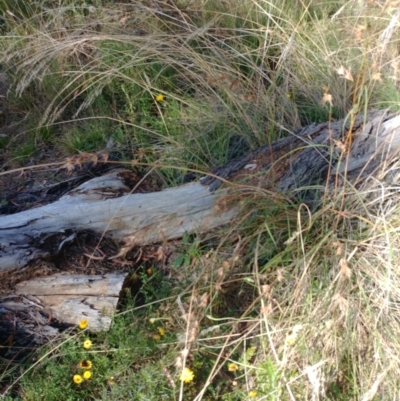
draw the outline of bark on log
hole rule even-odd
[[[0,317],[4,314],[16,313],[29,315],[34,324],[40,323],[42,334],[45,326],[46,335],[51,337],[57,334],[57,330],[51,328],[48,324],[54,318],[66,325],[76,326],[83,319],[88,320],[90,331],[99,331],[109,329],[120,295],[121,290],[128,273],[123,274],[108,274],[91,276],[59,274],[47,277],[33,279],[19,283],[16,287],[15,295],[0,298]],[[47,316],[47,319],[43,319],[43,315]],[[24,317],[25,323],[28,318]],[[35,315],[31,316],[34,310]]]
[[[91,230],[125,244],[121,252],[135,245],[142,245],[180,237],[186,233],[195,232],[202,233],[229,222],[238,214],[238,207],[230,202],[222,208],[218,201],[229,193],[228,187],[217,190],[224,180],[249,183],[281,193],[292,194],[304,187],[324,186],[332,180],[337,185],[348,180],[356,181],[361,177],[374,173],[381,166],[389,163],[400,147],[400,116],[391,114],[386,111],[374,111],[365,116],[323,124],[313,124],[277,142],[267,145],[212,171],[213,175],[208,176],[198,182],[154,193],[140,194],[130,194],[130,189],[125,185],[122,171],[115,171],[87,182],[51,204],[8,216],[0,216],[0,273],[6,273],[26,266],[31,260],[48,256],[50,252],[56,253],[81,230]],[[50,294],[49,288],[59,287],[59,281],[66,277],[56,277],[25,284],[24,293],[33,292],[43,304],[62,297],[76,297],[71,310],[80,302],[84,305],[94,303],[95,294],[85,292],[85,285],[79,287],[76,296],[58,289]],[[47,239],[58,235],[59,242],[55,249],[49,250],[46,246]],[[58,308],[51,306],[63,320],[67,320],[63,311],[63,301]],[[122,277],[112,297],[122,288]],[[83,317],[80,310],[80,315],[71,318],[76,322]],[[90,276],[78,279],[73,277],[69,280],[89,280]],[[96,306],[98,313],[102,306]],[[93,319],[99,319],[99,312]]]
[[[54,203],[8,216],[0,216],[0,272],[23,267],[32,259],[48,257],[50,250],[45,247],[47,238],[60,234],[60,242],[58,248],[53,250],[55,254],[60,251],[63,245],[74,237],[73,233],[85,230],[91,230],[97,233],[104,234],[117,241],[125,241],[127,246],[142,245],[180,237],[189,232],[205,232],[229,221],[237,213],[234,209],[221,212],[215,205],[217,195],[212,193],[204,186],[199,183],[193,183],[159,192],[129,195],[129,188],[125,186],[122,171],[114,171],[109,174],[91,180],[81,185]]]
[[[67,324],[76,325],[80,320],[85,319],[89,321],[91,331],[97,331],[108,329],[111,324],[111,320],[117,306],[121,290],[123,286],[127,273],[125,274],[109,274],[92,276],[59,274],[48,277],[38,278],[17,284],[16,289],[16,294],[29,296],[32,302],[36,301],[37,305],[43,308],[59,321]]]
[[[319,184],[326,185],[333,175],[353,182],[374,172],[381,166],[389,162],[399,149],[400,145],[400,115],[392,114],[385,110],[371,112],[366,115],[357,115],[354,119],[350,117],[344,120],[307,126],[279,141],[265,145],[242,157],[232,161],[226,165],[212,170],[213,176],[206,177],[201,181],[213,191],[220,187],[222,181],[214,176],[232,181],[245,180],[259,172],[266,172],[260,176],[260,185],[270,188],[281,193],[290,193],[311,185]]]
[[[400,117],[384,111],[375,111],[365,116],[334,122],[308,126],[284,139],[263,147],[212,171],[214,176],[208,176],[198,182],[153,193],[131,194],[120,171],[114,171],[107,175],[90,180],[51,204],[8,216],[0,216],[0,273],[26,266],[30,260],[48,256],[50,252],[46,247],[46,241],[51,236],[60,235],[59,246],[50,251],[56,253],[81,230],[90,230],[108,236],[117,241],[126,242],[127,246],[142,245],[180,237],[186,233],[193,232],[202,233],[229,222],[238,212],[234,205],[226,206],[222,211],[216,201],[228,193],[227,187],[215,193],[222,181],[215,176],[232,181],[248,181],[256,176],[257,184],[280,193],[293,193],[302,188],[318,184],[325,185],[328,180],[337,175],[343,179],[353,180],[371,173],[390,160],[400,147]]]

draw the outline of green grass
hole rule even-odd
[[[169,365],[168,356],[163,354],[155,339],[151,338],[151,331],[158,332],[152,327],[146,327],[145,322],[149,325],[147,317],[139,313],[134,316],[128,315],[115,319],[113,329],[105,335],[76,334],[60,340],[61,346],[56,348],[52,345],[47,346],[43,351],[46,356],[40,363],[40,368],[35,368],[21,379],[21,385],[23,392],[22,399],[27,400],[44,399],[48,400],[105,399],[126,399],[131,393],[134,399],[171,399],[172,393],[162,369],[163,363]],[[75,374],[83,374],[84,370],[78,366],[81,360],[89,360],[92,364],[91,371],[93,376],[80,384],[75,384],[72,379]],[[82,346],[83,341],[88,337],[92,338],[93,345],[90,350],[85,350]],[[162,342],[168,342],[168,334]]]
[[[191,1],[159,2],[145,1],[44,1],[31,6],[25,1],[0,0],[2,38],[0,64],[9,79],[7,115],[1,116],[1,122],[11,133],[0,138],[0,153],[11,168],[47,157],[52,160],[83,152],[120,151],[126,158],[133,157],[156,168],[166,187],[183,183],[188,169],[206,171],[263,144],[270,143],[307,124],[342,118],[373,107],[399,111],[398,31],[392,32],[386,43],[381,39],[393,16],[396,2],[318,1],[265,0]],[[323,198],[319,210],[310,210],[303,204],[273,198],[251,186],[241,198],[242,215],[230,226],[200,238],[190,235],[182,240],[171,263],[171,278],[140,276],[144,284],[136,301],[127,299],[108,333],[71,332],[54,341],[15,369],[3,369],[0,378],[11,384],[3,398],[7,400],[241,400],[392,400],[398,398],[400,342],[398,338],[400,286],[398,225],[400,213],[397,194],[387,184],[372,181],[356,189]],[[71,381],[81,358],[93,361],[93,378],[78,385]],[[178,379],[185,365],[194,372],[194,381],[184,384]],[[86,352],[81,345],[84,336],[90,336],[94,347]],[[230,371],[229,364],[236,364],[237,370]]]

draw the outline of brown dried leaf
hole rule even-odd
[[[332,99],[332,95],[328,93],[324,93],[322,100],[322,104],[323,106],[327,103],[329,103],[331,107],[333,106]]]
[[[235,79],[231,81],[230,86],[231,89],[236,89],[234,88],[239,89],[240,87],[240,83],[238,79]]]
[[[337,256],[341,256],[343,253],[343,248],[341,244],[339,243],[341,242],[334,242],[333,245],[336,246],[336,254]]]
[[[332,299],[333,305],[340,310],[340,311],[345,312],[348,310],[349,304],[348,300],[341,295],[343,294],[338,293],[334,295]]]
[[[355,38],[358,41],[360,41],[364,39],[364,34],[366,30],[366,26],[364,25],[357,25],[354,30]]]
[[[111,257],[109,257],[109,261],[110,260],[116,259],[121,257],[125,257],[128,252],[135,246],[136,242],[136,237],[133,235],[126,237],[124,246],[122,246],[119,252],[115,255]]]
[[[156,256],[156,260],[159,261],[163,260],[165,256],[165,253],[162,247],[160,245],[157,249],[155,256]]]
[[[269,297],[270,295],[271,290],[271,286],[267,284],[263,285],[262,284],[261,289],[262,295],[265,297]]]
[[[262,314],[267,316],[271,314],[273,310],[273,307],[271,302],[269,302],[269,303],[262,308],[261,307],[261,312]]]
[[[179,355],[176,360],[175,365],[178,369],[182,367],[183,366],[183,362],[181,357]]]
[[[284,269],[280,268],[278,269],[277,270],[277,280],[278,282],[282,282],[284,279]]]
[[[75,164],[74,163],[73,158],[68,158],[67,157],[66,162],[62,167],[63,168],[65,168],[69,174],[73,172],[75,168]]]
[[[211,76],[207,75],[206,77],[206,81],[209,85],[214,86],[216,85],[216,80]]]
[[[350,269],[346,260],[347,259],[341,258],[339,262],[340,270],[340,275],[348,279],[351,277],[351,269]]]
[[[381,72],[377,72],[372,75],[371,80],[380,82],[381,84],[383,81]]]
[[[106,163],[108,161],[109,157],[109,153],[101,153],[99,154],[99,158],[102,162]]]
[[[347,150],[346,146],[343,142],[334,140],[335,145],[343,152],[346,152]]]
[[[204,308],[206,307],[208,303],[209,295],[206,293],[205,293],[201,296],[199,304],[199,308]]]
[[[145,157],[146,153],[144,149],[138,149],[137,154],[137,160],[139,161]]]
[[[256,100],[256,95],[252,94],[242,94],[244,95],[240,95],[239,98],[243,101],[250,102]]]
[[[354,80],[352,75],[350,69],[347,69],[342,66],[337,69],[337,71],[338,75],[348,80],[353,82]]]
[[[191,343],[195,341],[197,336],[197,328],[195,324],[194,325],[194,326],[189,329],[188,334],[188,342]]]

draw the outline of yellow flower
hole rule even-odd
[[[82,360],[81,360],[79,364],[80,368],[85,369],[91,369],[92,367],[92,362],[88,360],[84,360],[86,359]]]
[[[92,345],[92,344],[91,340],[87,339],[88,340],[85,340],[83,344],[83,348],[88,349],[90,349]]]
[[[164,95],[160,94],[158,94],[155,98],[156,101],[158,102],[162,102],[164,99]]]
[[[290,93],[286,93],[286,98],[290,99],[292,96]]]
[[[257,396],[257,392],[253,390],[254,391],[250,391],[248,394],[248,397],[251,398],[253,398]]]
[[[73,379],[74,383],[79,384],[83,381],[83,379],[81,375],[77,374],[73,376]]]
[[[89,380],[90,379],[92,375],[91,371],[87,370],[83,373],[83,377],[85,380]]]
[[[238,365],[234,363],[230,363],[228,366],[228,371],[233,372],[237,371],[239,369]]]
[[[289,346],[293,346],[296,342],[297,336],[298,335],[293,333],[293,334],[288,335],[286,339],[286,344]]]
[[[164,336],[165,335],[165,331],[164,328],[160,327],[159,326],[158,331],[160,335],[160,336]]]
[[[89,323],[88,320],[84,319],[82,320],[81,320],[79,324],[79,328],[82,330],[87,328]]]
[[[185,367],[182,372],[180,376],[180,380],[186,383],[190,383],[194,378],[194,373],[189,368]]]

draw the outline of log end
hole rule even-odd
[[[122,288],[128,273],[123,274],[108,274],[91,276],[58,274],[52,276],[33,279],[20,283],[16,285],[16,293],[19,294],[34,297],[37,303],[48,312],[51,316],[64,324],[73,325],[78,325],[81,320],[88,320],[90,331],[99,331],[108,330],[111,326],[113,316],[116,310]]]

